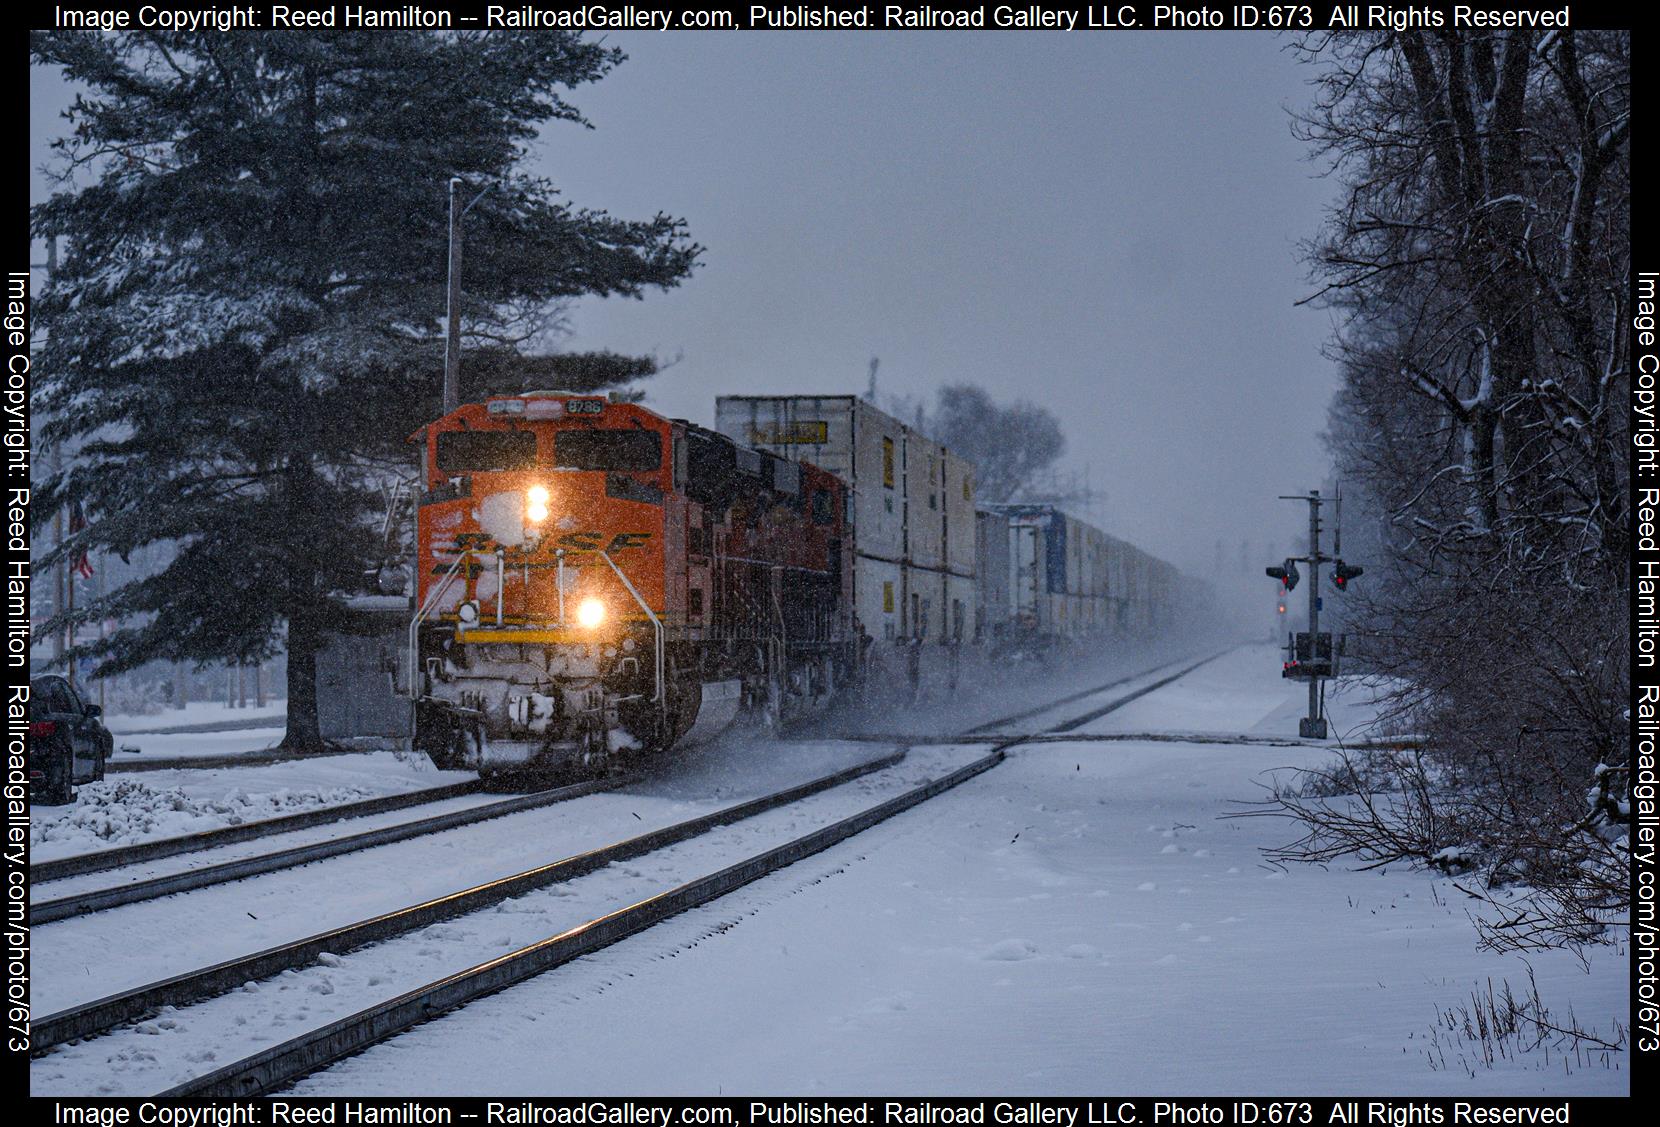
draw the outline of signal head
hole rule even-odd
[[[1336,587],[1341,591],[1346,590],[1348,582],[1364,573],[1364,568],[1345,564],[1342,560],[1337,560],[1334,567],[1333,580]]]

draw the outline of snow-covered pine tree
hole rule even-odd
[[[353,626],[339,592],[351,589],[379,551],[377,479],[406,459],[405,438],[440,410],[448,180],[491,188],[466,217],[464,397],[520,371],[554,371],[594,388],[651,370],[628,357],[526,358],[561,302],[583,294],[635,296],[685,279],[701,253],[675,218],[628,221],[567,205],[523,164],[540,128],[554,120],[587,125],[562,92],[605,76],[624,56],[577,34],[374,32],[188,34],[36,33],[30,56],[81,88],[56,149],[61,176],[54,196],[31,211],[31,236],[61,240],[61,265],[35,309],[47,339],[36,366],[45,440],[73,454],[62,471],[35,483],[35,521],[43,524],[58,505],[80,503],[90,522],[59,550],[127,553],[150,543],[177,545],[170,565],[74,611],[77,621],[122,618],[126,627],[76,648],[111,673],[154,661],[253,660],[287,646],[289,711],[285,747],[318,748],[313,659],[324,632]]]

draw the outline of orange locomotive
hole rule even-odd
[[[852,539],[844,484],[819,468],[746,448],[715,432],[602,396],[534,391],[461,406],[415,435],[425,448],[417,543],[418,611],[409,631],[410,684],[416,699],[415,744],[442,765],[474,765],[484,774],[599,762],[625,751],[666,749],[694,728],[716,728],[745,709],[773,722],[826,701],[857,674],[861,635],[852,613]]]

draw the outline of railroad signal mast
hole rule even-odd
[[[1310,571],[1308,590],[1308,631],[1289,636],[1282,677],[1308,681],[1308,715],[1299,721],[1299,737],[1325,739],[1328,735],[1328,724],[1323,715],[1323,681],[1335,675],[1342,646],[1334,648],[1332,634],[1319,631],[1319,575],[1321,562],[1333,563],[1333,582],[1339,591],[1346,591],[1349,581],[1363,573],[1363,568],[1346,564],[1339,556],[1341,531],[1341,492],[1336,497],[1338,520],[1332,556],[1323,554],[1320,547],[1321,529],[1320,508],[1326,501],[1316,489],[1307,494],[1282,496],[1278,499],[1300,501],[1309,505],[1309,554],[1304,557],[1289,557],[1280,565],[1265,568],[1267,576],[1281,581],[1281,609],[1286,596],[1299,582],[1298,562],[1308,563]]]

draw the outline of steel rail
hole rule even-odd
[[[1139,689],[1115,701],[1046,730],[1051,733],[1067,733],[1104,716],[1152,692],[1169,684],[1206,664],[1219,658],[1237,647],[1229,646],[1183,668],[1172,674]]]
[[[678,914],[711,901],[796,862],[824,850],[990,769],[1005,758],[999,747],[982,758],[849,817],[720,870],[585,923],[511,953],[441,979],[166,1090],[160,1096],[247,1096],[267,1092],[446,1012],[526,980],[623,939]]]
[[[83,854],[30,864],[29,872],[32,882],[45,882],[117,868],[174,855],[208,849],[307,828],[465,796],[481,789],[477,779],[460,783],[343,804],[325,806],[303,812]]]
[[[685,841],[717,827],[738,822],[901,762],[906,754],[903,750],[695,818],[473,887],[247,955],[134,988],[40,1018],[32,1024],[31,1053],[41,1053],[67,1041],[91,1036],[123,1023],[138,1020],[164,1006],[189,1005],[237,988],[248,982],[312,964],[323,953],[340,954],[461,915],[485,909],[504,900],[588,874],[615,862],[625,861]]]
[[[285,819],[273,819],[218,831],[212,831],[52,861],[31,867],[31,879],[43,882],[217,846],[326,823],[337,819],[310,812]],[[1014,722],[1106,690],[1169,667],[1176,662],[1165,662],[1144,671],[1131,674],[1035,708],[969,728],[964,736]],[[361,807],[362,816],[416,804],[384,799],[334,808],[342,812],[339,817],[356,817],[360,814],[343,812]],[[951,737],[856,736],[860,742],[925,744],[959,742]],[[433,802],[478,788],[476,783],[457,784],[453,794],[441,794],[438,787],[429,793]],[[34,922],[51,922],[37,914]],[[98,864],[99,858],[109,858],[108,863]],[[387,805],[371,808],[382,801]]]
[[[29,923],[37,925],[78,917],[107,909],[261,875],[328,858],[443,831],[616,788],[636,780],[632,775],[614,779],[589,781],[528,794],[480,806],[230,862],[188,870],[151,879],[32,903],[29,908]]]
[[[1066,695],[1054,701],[1018,712],[1005,717],[988,721],[966,730],[963,734],[989,733],[991,729],[999,728],[1037,715],[1121,685],[1137,678],[1151,675],[1178,663],[1183,658],[1175,658],[1145,670],[1123,676],[1102,684]]]
[[[439,1015],[595,951],[821,851],[990,769],[1005,759],[1008,749],[1031,740],[1032,736],[1001,736],[985,757],[855,815],[714,873],[588,922],[510,954],[444,978],[167,1090],[165,1096],[251,1094],[270,1090]],[[465,913],[529,889],[504,883],[523,879],[555,884],[623,858],[612,851],[629,847],[644,852],[673,843],[654,839],[681,832],[680,841],[707,829],[710,818],[732,818],[746,806],[772,799],[781,806],[794,791],[831,785],[828,778],[547,866],[368,921],[117,995],[42,1019],[35,1024],[35,1052],[139,1016],[159,1006],[218,993],[256,977],[289,968],[290,964],[259,971],[256,961],[292,948],[297,959],[303,946],[315,943],[303,962],[326,950],[350,949],[376,939],[368,929],[405,921],[393,934],[433,922],[409,912],[440,912],[433,920]],[[1066,731],[1126,705],[1228,652],[1226,648],[1174,674],[1050,731]],[[848,770],[863,774],[904,758],[901,753]],[[1127,677],[1056,703],[1076,700],[1133,678]],[[197,978],[199,994],[173,995]],[[101,1022],[95,1016],[101,1007],[110,1020]]]

